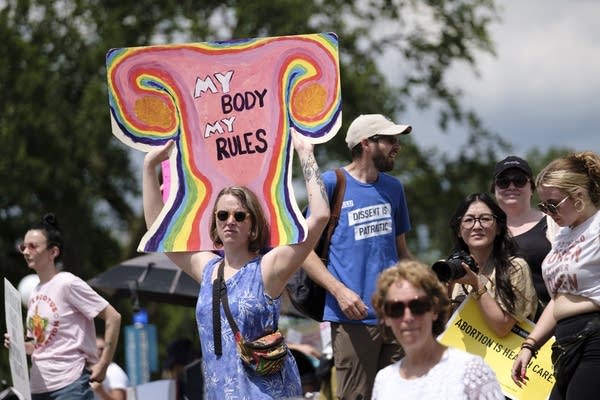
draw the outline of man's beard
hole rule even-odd
[[[372,159],[377,170],[381,172],[388,172],[393,170],[394,166],[394,158],[384,155],[384,152],[378,151],[373,155]]]

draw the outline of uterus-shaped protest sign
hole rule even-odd
[[[324,143],[336,134],[341,124],[341,95],[337,36],[333,32],[215,42],[165,45],[111,49],[106,57],[110,114],[113,134],[127,145],[146,152],[173,139],[175,145],[166,169],[170,177],[164,182],[165,204],[157,219],[140,242],[138,250],[148,252],[208,250],[214,248],[209,234],[210,214],[218,193],[222,188],[233,185],[246,185],[261,199],[271,230],[270,246],[300,242],[306,237],[306,222],[296,202],[292,182],[292,164],[294,151],[289,131],[292,127],[315,143]]]

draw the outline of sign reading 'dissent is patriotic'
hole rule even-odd
[[[208,250],[214,248],[209,234],[210,210],[221,188],[233,185],[246,185],[262,200],[271,230],[270,246],[300,242],[306,236],[306,223],[296,202],[291,179],[293,148],[289,132],[292,127],[315,143],[324,143],[336,134],[341,124],[341,96],[337,36],[332,33],[313,34],[249,39],[216,42],[164,45],[111,49],[106,56],[110,116],[113,134],[128,146],[147,152],[173,139],[175,146],[168,162],[169,179],[165,187],[166,199],[164,208],[141,242],[139,248],[143,251],[171,251]]]

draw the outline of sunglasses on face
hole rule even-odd
[[[555,215],[559,213],[559,207],[570,197],[568,196],[564,198],[556,204],[555,204],[548,202],[541,202],[537,204],[538,209],[544,213],[547,214],[551,214]]]
[[[397,136],[385,135],[375,135],[368,138],[368,139],[375,142],[379,142],[381,140],[385,141],[392,145],[394,145],[398,143],[398,138]]]
[[[498,188],[503,189],[507,189],[510,185],[511,181],[515,187],[520,188],[524,187],[529,181],[528,177],[524,175],[517,175],[515,176],[510,176],[500,177],[496,179],[495,184]]]
[[[22,253],[24,253],[26,249],[30,250],[31,251],[37,251],[37,249],[43,246],[43,244],[27,243],[22,242],[17,245],[18,250]]]
[[[215,212],[216,217],[218,220],[223,222],[228,220],[231,214],[234,218],[236,222],[242,222],[246,219],[249,214],[248,212],[242,211],[229,212],[224,210],[220,210]]]
[[[413,316],[418,316],[422,315],[431,310],[432,306],[431,300],[428,297],[424,296],[422,297],[418,297],[407,302],[399,301],[386,301],[384,304],[384,313],[387,317],[394,318],[400,318],[404,316],[405,310],[407,307]]]

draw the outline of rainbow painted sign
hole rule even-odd
[[[106,57],[109,103],[113,135],[129,146],[147,152],[171,139],[175,141],[175,148],[169,160],[169,179],[165,188],[167,195],[163,210],[140,243],[139,250],[149,252],[203,250],[214,249],[208,231],[212,207],[220,190],[233,184],[248,186],[261,199],[271,227],[271,246],[300,242],[306,236],[306,223],[296,202],[292,185],[293,148],[288,130],[292,127],[316,143],[326,142],[336,134],[341,124],[341,94],[337,36],[332,33],[313,34],[213,42],[110,49]]]

